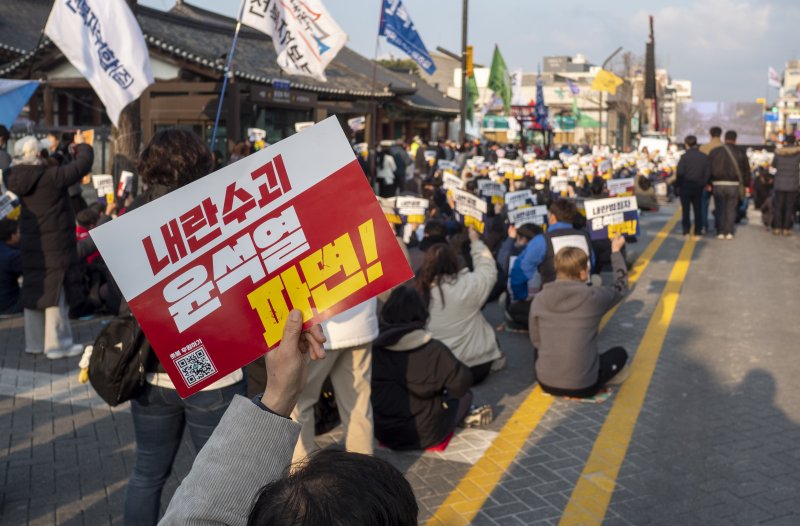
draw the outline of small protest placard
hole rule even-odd
[[[546,205],[538,205],[540,206],[524,207],[515,209],[508,212],[508,218],[510,223],[516,227],[526,224],[544,225],[547,222],[548,212]]]
[[[404,223],[397,212],[396,205],[396,198],[390,198],[376,197],[380,205],[385,217],[390,224],[395,225],[400,225]]]
[[[623,179],[611,179],[606,182],[606,184],[608,191],[609,197],[626,197],[634,195],[634,178],[625,178]]]
[[[504,204],[504,196],[506,192],[506,186],[500,183],[491,180],[481,179],[478,182],[478,189],[481,196],[488,199],[492,204]]]
[[[121,173],[119,182],[117,188],[117,197],[123,199],[130,194],[134,175],[131,171],[122,170]]]
[[[567,191],[568,182],[568,178],[565,176],[555,176],[550,178],[550,188],[551,192],[555,193],[560,194]]]
[[[523,207],[530,207],[536,205],[536,199],[531,190],[527,189],[513,192],[509,192],[505,194],[505,201],[508,211]]]
[[[403,223],[407,223],[419,225],[425,223],[427,211],[430,205],[429,200],[421,198],[408,196],[397,196],[395,204],[396,210]]]
[[[587,224],[592,239],[611,239],[618,234],[626,236],[634,236],[639,234],[638,207],[636,197],[616,197],[604,199],[585,200],[583,204],[586,212]]]
[[[445,190],[456,189],[464,189],[464,181],[459,177],[453,174],[445,171],[442,175],[443,186]]]
[[[19,205],[19,200],[17,195],[10,191],[6,190],[0,197],[0,218],[7,218],[16,220],[18,217],[20,212]],[[0,171],[0,178],[2,175],[2,171]]]
[[[485,200],[468,192],[457,189],[453,189],[449,191],[453,201],[453,206],[457,220],[467,227],[471,227],[483,234],[484,228],[485,215],[487,211],[487,204]]]
[[[101,174],[99,175],[92,175],[92,183],[97,192],[98,197],[98,201],[104,204],[113,202],[114,196],[114,184],[112,175]]]
[[[353,307],[414,276],[335,116],[318,124],[92,230],[91,235],[164,368],[182,398],[192,394],[258,358],[280,342],[286,318],[291,309],[302,310],[305,328]]]

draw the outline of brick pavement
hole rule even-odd
[[[799,301],[790,285],[800,256],[798,239],[773,239],[754,225],[742,228],[736,241],[726,243],[708,239],[700,243],[604,522],[608,524],[712,524],[798,523],[800,478],[799,395],[791,389],[796,371],[796,324],[792,323]],[[134,454],[132,426],[127,405],[112,410],[77,380],[77,358],[53,362],[22,353],[22,320],[0,320],[0,524],[120,524],[125,485]],[[473,524],[557,524],[614,398],[602,404],[583,404],[556,399],[486,502]],[[503,332],[497,335],[508,356],[508,367],[475,389],[477,401],[493,403],[498,419],[487,429],[459,432],[445,453],[376,452],[402,469],[416,491],[423,523],[432,515],[530,392],[532,385],[532,356],[526,335]],[[683,240],[672,235],[658,252],[639,283],[601,335],[601,345],[623,344],[631,352],[636,349]],[[163,499],[166,503],[191,462],[191,445],[183,446]],[[75,323],[77,339],[89,342],[101,327],[100,321]],[[643,224],[651,235],[664,222],[672,210],[644,217]],[[339,441],[339,429],[319,438],[323,446]],[[501,321],[498,309],[490,305],[486,315],[496,324]],[[634,249],[642,251],[645,239]],[[763,257],[775,251],[775,259]]]

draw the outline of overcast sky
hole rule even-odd
[[[781,73],[788,60],[798,57],[797,22],[800,18],[800,3],[796,0],[675,0],[616,0],[612,2],[507,0],[473,0],[470,7],[469,42],[475,47],[475,61],[489,65],[494,44],[498,44],[509,68],[535,71],[543,56],[584,54],[591,62],[600,64],[617,46],[643,56],[648,30],[647,15],[655,15],[657,66],[668,68],[673,79],[687,79],[693,81],[693,98],[698,101],[752,101],[767,94],[767,68],[772,65]],[[461,0],[402,0],[428,49],[441,46],[456,52],[460,46]],[[351,48],[368,57],[374,56],[381,0],[324,0],[325,5],[339,24],[349,35]],[[237,0],[189,0],[195,5],[235,17],[238,4]],[[167,10],[175,0],[140,0],[141,4]],[[401,57],[403,53],[381,39],[380,54]],[[770,100],[777,95],[777,90],[769,89]]]

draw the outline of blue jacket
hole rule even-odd
[[[514,301],[525,301],[528,297],[528,282],[538,270],[539,267],[545,259],[547,252],[546,240],[544,234],[540,234],[530,241],[523,252],[515,261],[510,273],[510,285],[512,292]],[[558,222],[548,226],[548,231],[554,231],[564,229],[570,229],[575,228],[570,224]],[[594,267],[595,259],[593,250],[590,255],[592,267]]]

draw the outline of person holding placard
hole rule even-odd
[[[25,315],[25,352],[32,354],[43,354],[51,360],[82,354],[83,346],[74,344],[68,313],[68,305],[77,306],[84,302],[76,245],[74,213],[70,201],[68,188],[77,183],[90,171],[94,157],[92,147],[83,143],[83,135],[75,134],[75,160],[61,165],[49,164],[42,158],[39,141],[31,136],[22,139],[15,144],[15,160],[6,181],[8,189],[19,196],[21,207],[19,224],[23,257],[23,282],[20,299]]]
[[[492,327],[484,317],[481,310],[491,292],[497,278],[497,266],[491,253],[475,230],[470,228],[468,232],[470,241],[470,254],[474,270],[460,268],[456,251],[449,244],[436,244],[427,250],[421,271],[417,275],[417,288],[428,307],[430,314],[428,329],[434,337],[449,347],[457,358],[471,368],[475,385],[487,378],[492,369],[501,368],[505,359],[500,350]]]
[[[554,261],[556,280],[544,285],[542,290],[535,298],[531,307],[529,325],[531,342],[536,350],[535,359],[535,373],[542,390],[553,395],[580,398],[590,398],[607,384],[621,383],[627,374],[627,352],[621,347],[614,347],[603,353],[598,353],[597,340],[600,321],[607,312],[623,299],[628,289],[628,276],[626,264],[620,251],[625,242],[624,237],[618,236],[612,240],[612,263],[615,280],[613,285],[600,287],[588,286],[586,282],[589,274],[589,258],[583,249],[568,246],[560,249],[555,255]]]
[[[125,492],[124,523],[128,525],[148,525],[157,523],[160,506],[161,494],[187,428],[196,453],[201,450],[210,437],[235,395],[245,393],[242,370],[238,369],[185,400],[180,397],[162,365],[146,340],[142,347],[148,355],[146,370],[146,384],[139,396],[131,400],[131,412],[136,442],[136,457],[132,473]],[[142,181],[147,185],[147,191],[138,198],[131,209],[155,200],[208,174],[213,168],[213,156],[207,144],[190,131],[172,128],[157,132],[140,155],[138,169]],[[123,305],[123,313],[128,305]]]
[[[524,251],[515,261],[510,274],[510,284],[513,302],[523,302],[523,306],[516,306],[513,311],[521,313],[530,306],[531,299],[529,295],[528,284],[533,275],[538,271],[543,285],[556,280],[556,273],[554,263],[556,253],[562,248],[568,246],[580,248],[586,253],[593,267],[595,263],[595,258],[589,234],[585,231],[574,228],[573,223],[579,215],[576,206],[572,201],[560,199],[553,202],[550,206],[548,217],[548,228],[546,233],[537,236],[529,242]]]

